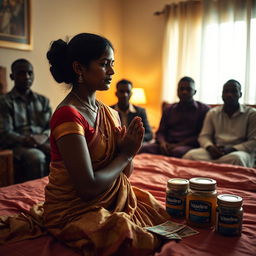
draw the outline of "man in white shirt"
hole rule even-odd
[[[204,161],[210,161],[220,163],[226,163],[230,164],[250,167],[254,167],[256,144],[256,110],[253,108],[239,104],[239,99],[242,95],[240,82],[233,80],[229,80],[223,85],[222,98],[225,105],[212,108],[207,114],[204,121],[203,127],[199,136],[199,141],[201,148],[188,151],[183,157],[184,159],[188,159]]]

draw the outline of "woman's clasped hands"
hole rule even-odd
[[[117,138],[117,142],[118,148],[120,153],[125,155],[130,158],[132,158],[139,150],[142,144],[143,139],[145,130],[143,126],[143,123],[141,118],[139,117],[135,117],[127,128],[124,126],[120,127],[116,127]]]

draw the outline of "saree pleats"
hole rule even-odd
[[[130,255],[148,255],[154,251],[159,246],[159,242],[155,236],[143,229],[143,227],[155,225],[164,222],[167,218],[165,211],[154,198],[151,194],[131,186],[125,175],[121,174],[109,190],[99,197],[90,202],[84,202],[78,196],[75,200],[69,189],[64,198],[59,197],[60,204],[53,203],[45,205],[45,224],[48,230],[55,236],[70,246],[84,251],[84,255],[111,255],[126,242],[130,241],[131,245],[130,250]],[[55,168],[51,166],[52,170]]]

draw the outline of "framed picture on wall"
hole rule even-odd
[[[31,20],[31,0],[0,0],[0,47],[11,48],[22,50],[32,50],[32,37],[31,30],[32,32],[31,25],[32,27]]]

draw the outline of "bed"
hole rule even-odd
[[[242,235],[239,237],[226,237],[216,233],[213,229],[204,229],[194,228],[200,233],[190,237],[184,238],[179,242],[171,241],[163,245],[160,251],[155,252],[155,256],[169,256],[194,255],[205,256],[212,255],[223,256],[221,255],[229,256],[256,255],[256,169],[229,165],[179,159],[157,155],[142,154],[136,156],[134,160],[134,166],[135,168],[130,180],[133,185],[149,191],[164,205],[165,203],[165,192],[167,180],[174,177],[189,178],[201,176],[216,179],[219,193],[229,193],[241,196],[244,200],[244,214],[242,230]],[[15,185],[0,188],[0,215],[8,215],[18,213],[22,211],[27,212],[31,206],[44,200],[44,186],[47,184],[48,178],[44,178]],[[37,238],[8,244],[0,245],[0,256],[54,256],[58,255],[65,256],[77,256],[81,254],[59,242],[49,235],[45,235]]]

